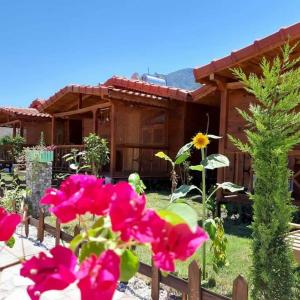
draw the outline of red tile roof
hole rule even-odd
[[[183,89],[169,87],[156,85],[145,82],[138,80],[130,80],[126,78],[117,76],[113,76],[104,83],[96,86],[74,85],[69,85],[61,89],[47,100],[42,103],[39,107],[40,111],[43,111],[62,97],[68,93],[80,93],[84,94],[97,95],[102,97],[109,96],[111,91],[118,92],[122,94],[134,95],[148,99],[156,100],[161,101],[169,99],[184,101],[191,100],[191,92]]]
[[[6,107],[0,107],[0,112],[1,112],[12,115],[23,116],[39,117],[44,118],[50,118],[50,115],[48,114],[39,112],[37,109],[33,108],[24,108]]]
[[[232,67],[255,56],[262,55],[268,51],[281,46],[288,41],[292,41],[300,39],[300,22],[286,28],[282,28],[277,32],[262,39],[254,41],[254,43],[237,51],[234,51],[229,55],[220,59],[212,61],[208,64],[201,67],[196,67],[194,70],[194,75],[198,83],[202,79],[208,76],[213,73]]]
[[[178,88],[175,88],[166,86],[162,86],[153,84],[139,80],[132,79],[128,79],[124,77],[117,76],[113,76],[104,83],[105,86],[111,86],[125,89],[130,90],[138,91],[143,93],[150,94],[160,97],[168,98],[176,100],[187,101],[190,96],[190,91]]]

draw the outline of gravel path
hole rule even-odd
[[[132,278],[127,284],[121,283],[119,284],[118,291],[126,294],[140,300],[151,300],[151,296],[150,279],[144,276],[138,274],[138,275]],[[19,226],[16,231],[16,235],[25,239],[31,242],[35,246],[41,248],[41,251],[49,250],[55,246],[55,238],[51,235],[45,232],[44,241],[41,243],[36,239],[37,235],[37,231],[36,227],[29,225],[29,234],[28,238],[24,238],[24,230],[23,226]],[[160,291],[160,300],[174,300],[179,299],[174,295],[174,291],[171,290],[166,287],[162,287]]]

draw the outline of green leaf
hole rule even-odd
[[[177,215],[184,220],[184,221],[191,229],[193,232],[196,228],[198,223],[198,216],[195,210],[189,205],[185,203],[171,203],[167,208],[167,210],[173,212]]]
[[[217,227],[215,221],[212,219],[208,219],[203,223],[203,227],[208,234],[211,240],[214,240],[216,235]]]
[[[9,240],[4,243],[10,248],[14,248],[13,247],[15,243],[15,238],[12,236]]]
[[[133,173],[129,175],[128,180],[129,184],[133,187],[138,194],[142,194],[146,188],[145,184],[143,182],[140,177],[138,173]]]
[[[207,134],[208,138],[213,139],[221,139],[222,137],[214,135],[209,134],[208,136]]]
[[[71,241],[69,246],[72,251],[75,251],[80,244],[84,239],[83,234],[81,233],[77,235],[71,240],[73,241]]]
[[[180,155],[181,156],[176,157],[175,164],[178,165],[182,163],[187,160],[190,156],[190,152],[188,151],[185,152]]]
[[[170,223],[173,225],[181,224],[185,223],[185,220],[183,219],[175,213],[171,211],[167,210],[160,210],[156,212],[158,213],[158,214],[161,218]]]
[[[225,190],[227,190],[231,192],[236,192],[245,190],[244,189],[244,187],[242,187],[233,183],[229,182],[225,182],[223,183],[217,183],[217,186]]]
[[[191,142],[187,144],[182,147],[178,152],[175,159],[177,160],[178,156],[179,157],[184,153],[188,151],[189,151],[193,144],[192,142]]]
[[[121,262],[120,269],[121,273],[120,276],[120,280],[123,281],[127,282],[128,281],[137,273],[139,266],[139,261],[137,256],[131,251],[127,249],[127,250],[124,251],[121,257]]]
[[[83,244],[80,251],[79,256],[79,262],[81,262],[86,258],[94,254],[98,256],[105,250],[104,244],[94,241],[90,241],[88,242]]]
[[[207,169],[213,169],[225,167],[228,167],[230,163],[227,157],[221,154],[211,154],[205,159],[201,162],[201,166],[202,165]]]
[[[72,164],[71,163],[69,167],[73,170],[77,170],[78,169],[78,165],[77,165],[73,163]]]
[[[155,156],[159,158],[163,159],[172,163],[173,166],[174,163],[170,157],[163,152],[161,151],[155,154]]]
[[[103,227],[104,223],[104,217],[99,217],[94,223],[92,226],[92,229],[97,229],[95,228]]]
[[[200,189],[194,185],[181,185],[180,187],[176,189],[174,193],[172,194],[171,201],[173,201],[180,198],[184,198],[187,194],[193,190],[197,190],[201,193],[202,193]]]
[[[191,166],[188,168],[195,171],[199,171],[202,172],[204,168],[203,165],[194,165],[196,166]]]

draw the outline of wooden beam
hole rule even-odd
[[[57,119],[53,116],[52,115],[51,131],[51,144],[54,145],[55,145],[56,141],[56,120],[54,119]]]
[[[81,93],[79,94],[78,95],[78,109],[81,109],[82,107],[82,98],[83,98]]]
[[[97,112],[98,114],[98,109],[94,109],[96,110],[93,110],[93,133],[98,134],[98,120],[97,115],[98,117]]]
[[[69,111],[53,114],[54,117],[64,117],[78,114],[82,114],[87,112],[91,112],[96,109],[102,108],[106,108],[110,107],[111,103],[109,102],[105,103],[103,103],[87,107],[71,111]]]
[[[114,103],[112,103],[110,111],[110,177],[113,178],[115,169],[116,159],[116,104]]]
[[[221,90],[221,96],[220,113],[220,117],[219,134],[222,138],[219,141],[219,152],[220,154],[224,154],[225,150],[225,146],[227,141],[227,136],[228,114],[229,101],[228,96],[228,91],[226,88]],[[218,174],[217,179],[219,183],[224,181],[224,168],[219,168],[218,170]]]
[[[231,90],[242,89],[246,88],[245,87],[242,82],[238,82],[240,81],[236,82],[231,82],[226,84],[226,89]]]

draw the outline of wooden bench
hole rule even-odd
[[[295,230],[290,232],[289,237],[289,238],[291,242],[292,247],[294,255],[296,260],[299,264],[300,266],[300,225],[298,224],[291,223],[290,226],[291,224],[292,229],[297,229]]]

